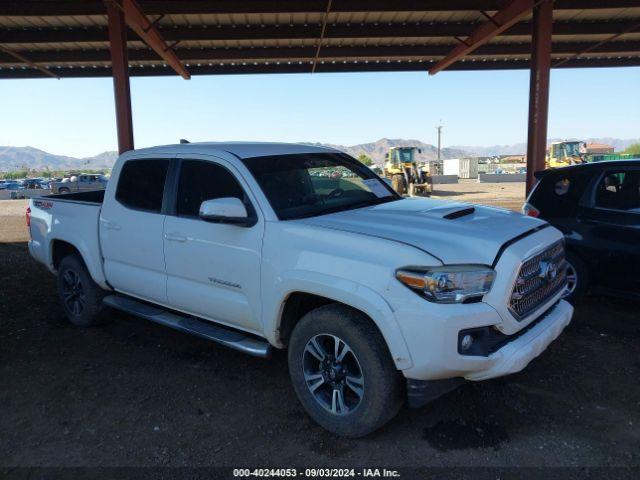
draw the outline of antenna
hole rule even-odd
[[[190,142],[188,140],[181,138],[179,142],[181,144],[189,144]]]

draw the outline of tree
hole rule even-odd
[[[627,154],[640,155],[640,143],[635,143],[630,145],[625,149],[623,153]]]
[[[367,166],[372,166],[373,164],[373,160],[365,154],[363,153],[362,153],[358,156],[358,160],[362,163]]]

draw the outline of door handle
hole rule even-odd
[[[121,226],[120,225],[110,221],[106,220],[101,220],[101,222],[105,229],[114,230],[119,231],[117,230],[121,230]]]
[[[165,239],[169,241],[174,241],[183,243],[187,241],[187,237],[180,234],[181,233],[175,232],[171,232],[173,233],[166,233],[164,236]]]

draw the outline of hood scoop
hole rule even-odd
[[[467,204],[453,203],[452,204],[444,205],[421,212],[422,215],[450,220],[452,220],[471,215],[476,212],[476,208]]]
[[[447,214],[443,216],[443,218],[453,220],[451,219],[456,219],[465,216],[473,214],[475,212],[475,208],[473,207],[469,207],[467,208],[461,209]]]

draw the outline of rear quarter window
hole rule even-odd
[[[542,216],[549,218],[569,215],[573,214],[589,182],[592,177],[592,173],[586,172],[575,172],[564,175],[558,172],[554,172],[544,176],[535,190],[529,202],[540,211]]]

